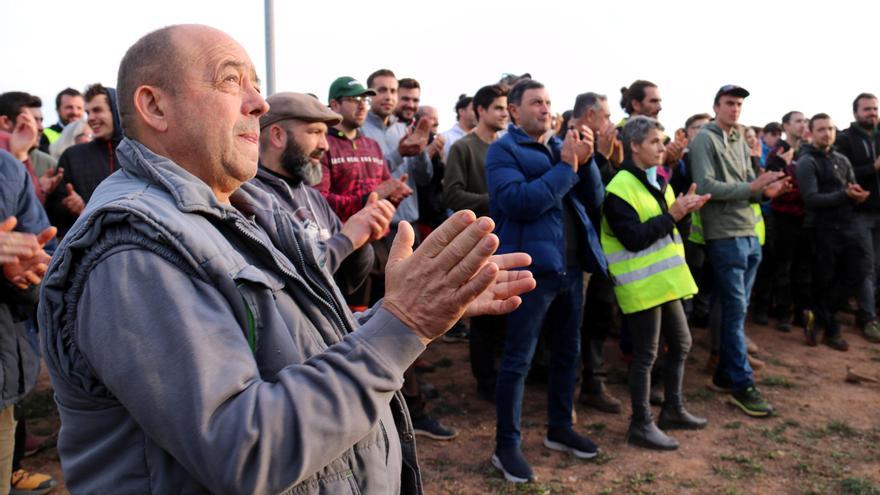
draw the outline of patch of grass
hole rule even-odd
[[[739,454],[737,455],[721,455],[720,460],[735,464],[734,469],[728,469],[722,468],[716,471],[716,474],[719,474],[729,479],[748,479],[764,473],[764,467],[756,458]]]
[[[587,429],[597,434],[601,434],[602,432],[606,430],[606,424],[600,422],[598,423],[592,423],[588,425],[587,424]]]
[[[763,360],[767,363],[772,365],[791,369],[792,367],[791,365],[777,358],[770,356],[768,356]]]
[[[792,389],[797,387],[798,385],[787,378],[780,376],[768,375],[763,378],[759,383],[764,386],[769,387],[777,387],[787,389]]]
[[[742,426],[742,422],[738,421],[732,421],[734,422],[729,422],[724,424],[724,428],[727,429],[736,430],[741,428]]]
[[[613,492],[613,488],[607,487],[608,488],[604,488],[597,493],[600,495],[611,495]]]
[[[592,464],[604,465],[612,461],[615,457],[603,450],[601,450],[598,455],[591,460]]]
[[[656,476],[653,472],[647,471],[643,473],[637,473],[629,477],[627,481],[631,489],[639,489],[642,485],[655,483],[656,479]]]
[[[785,423],[781,423],[771,428],[759,428],[762,436],[776,443],[787,443],[788,439],[784,436],[784,432],[789,428],[789,425]]]
[[[514,483],[510,483],[503,479],[494,478],[486,480],[487,489],[486,493],[490,493],[502,495],[539,495],[562,494],[570,494],[574,493],[571,488],[565,486],[555,479],[548,482]]]
[[[795,471],[801,474],[810,474],[813,470],[812,465],[807,462],[801,461],[794,466]]]
[[[865,478],[853,477],[849,477],[840,481],[840,488],[842,493],[848,495],[880,495],[880,489],[871,481]]]
[[[859,431],[844,421],[835,420],[828,423],[826,429],[830,435],[831,434],[846,438],[851,438],[859,436]]]
[[[707,388],[702,388],[702,387],[690,392],[685,394],[686,401],[694,403],[705,402],[714,398],[715,394]]]

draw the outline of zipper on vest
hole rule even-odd
[[[335,307],[322,297],[318,295],[306,280],[284,267],[279,261],[272,250],[260,239],[241,225],[239,219],[233,222],[235,227],[240,233],[260,246],[268,253],[277,267],[288,277],[296,281],[307,290],[313,298],[322,303],[329,308],[337,320],[335,323],[340,324],[340,328],[343,333],[348,333],[346,325],[342,324],[342,319],[339,315]],[[298,243],[294,242],[297,248],[297,252],[301,256],[299,249]]]

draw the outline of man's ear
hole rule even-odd
[[[8,117],[4,115],[0,115],[0,130],[7,130],[12,133],[14,125],[13,121]]]
[[[135,111],[145,125],[157,132],[164,132],[168,130],[168,124],[166,112],[169,102],[167,94],[160,89],[152,86],[143,85],[138,87],[134,93],[134,103]]]
[[[267,128],[265,132],[269,132],[269,137],[270,143],[273,148],[281,149],[285,148],[286,144],[287,137],[287,133],[284,128],[276,124],[272,124]]]

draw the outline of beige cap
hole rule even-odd
[[[320,102],[316,97],[306,94],[290,92],[274,93],[266,100],[270,107],[269,111],[260,118],[260,128],[262,129],[270,125],[283,120],[294,119],[310,122],[324,122],[331,126],[339,124],[342,120],[342,116],[334,112]]]

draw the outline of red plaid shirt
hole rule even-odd
[[[390,174],[380,147],[377,142],[363,135],[359,131],[355,139],[350,140],[342,132],[331,128],[327,136],[329,148],[322,158],[323,177],[321,183],[315,186],[327,200],[331,207],[343,222],[362,208],[369,194],[381,183],[390,178]]]

